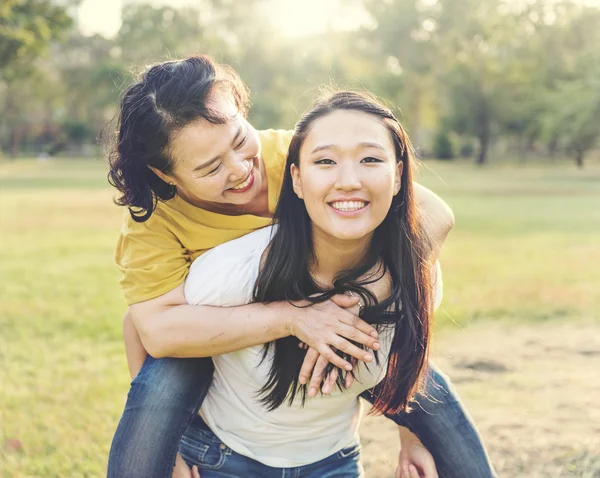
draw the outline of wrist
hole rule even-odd
[[[274,319],[278,327],[278,334],[281,337],[295,336],[296,326],[295,328],[296,321],[298,317],[297,312],[297,308],[287,301],[272,302],[264,305],[274,314]]]
[[[405,427],[399,426],[399,431],[401,446],[403,448],[407,448],[416,444],[421,445],[421,442],[418,437],[407,428]]]

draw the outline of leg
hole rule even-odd
[[[210,386],[214,367],[211,358],[191,359],[155,359],[148,356],[140,372],[132,382],[123,414],[116,431],[111,447],[108,465],[108,478],[170,478],[175,460],[180,439],[187,425],[196,414]]]
[[[462,405],[459,397],[447,377],[431,363],[427,383],[425,396],[418,396],[413,407],[413,411],[409,413],[402,413],[388,417],[401,426],[405,426],[415,433],[434,457],[440,478],[493,478],[497,476],[492,466],[480,436],[471,418]],[[368,400],[373,400],[369,393],[365,393],[362,397]]]

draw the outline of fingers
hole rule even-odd
[[[338,355],[326,344],[321,344],[317,350],[327,361],[340,368],[344,370],[350,371],[353,367],[349,362]],[[338,340],[339,343],[339,337]]]
[[[319,358],[319,352],[312,348],[309,348],[305,356],[299,375],[299,383],[303,385],[307,383],[310,378],[318,358]]]
[[[339,369],[337,367],[332,369],[330,373],[327,376],[323,384],[322,391],[322,393],[328,395],[332,392],[338,377],[339,373]]]
[[[341,321],[336,331],[337,334],[346,338],[350,340],[364,345],[374,350],[378,350],[380,346],[379,342],[376,338],[361,331],[356,328],[349,325]]]
[[[333,346],[337,349],[348,354],[357,359],[366,362],[371,362],[373,359],[373,355],[367,351],[360,348],[348,341],[340,337],[334,341]]]
[[[318,359],[315,365],[311,379],[308,388],[308,396],[312,398],[316,396],[323,380],[324,376],[325,370],[328,364],[328,361],[322,354]]]
[[[407,461],[403,461],[402,464],[402,478],[410,478],[409,471],[409,466]]]
[[[192,478],[201,478],[199,472],[199,471],[196,465],[195,464],[192,468]]]
[[[365,334],[374,338],[375,339],[379,336],[375,328],[361,319],[357,316],[353,314],[347,314],[339,321],[350,326]]]
[[[348,389],[352,386],[355,380],[355,378],[353,374],[351,373],[346,373],[345,382],[345,388]]]
[[[408,478],[420,478],[419,475],[419,474],[415,466],[414,465],[410,465],[409,468],[409,473]]]
[[[331,301],[340,307],[346,309],[357,305],[360,301],[360,297],[356,296],[352,296],[341,294],[337,294],[339,295],[334,295],[331,299]]]

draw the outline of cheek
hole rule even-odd
[[[322,172],[317,172],[303,171],[300,176],[302,188],[303,199],[308,209],[310,206],[325,205],[325,201],[327,194],[330,189],[328,181],[327,175]]]
[[[249,134],[247,142],[243,149],[244,155],[248,157],[253,157],[257,156],[260,148],[260,142],[258,134],[255,130],[253,133]]]
[[[222,185],[223,181],[219,174],[210,178],[203,178],[200,180],[187,180],[185,186],[188,194],[198,199],[205,200],[210,200],[210,199],[220,195],[223,189]]]

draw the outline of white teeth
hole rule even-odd
[[[332,207],[337,210],[346,212],[351,211],[355,211],[361,209],[365,207],[367,203],[363,201],[338,201],[331,203]]]
[[[242,183],[231,189],[237,190],[245,188],[250,182],[252,178],[252,174],[250,174],[246,180]]]

